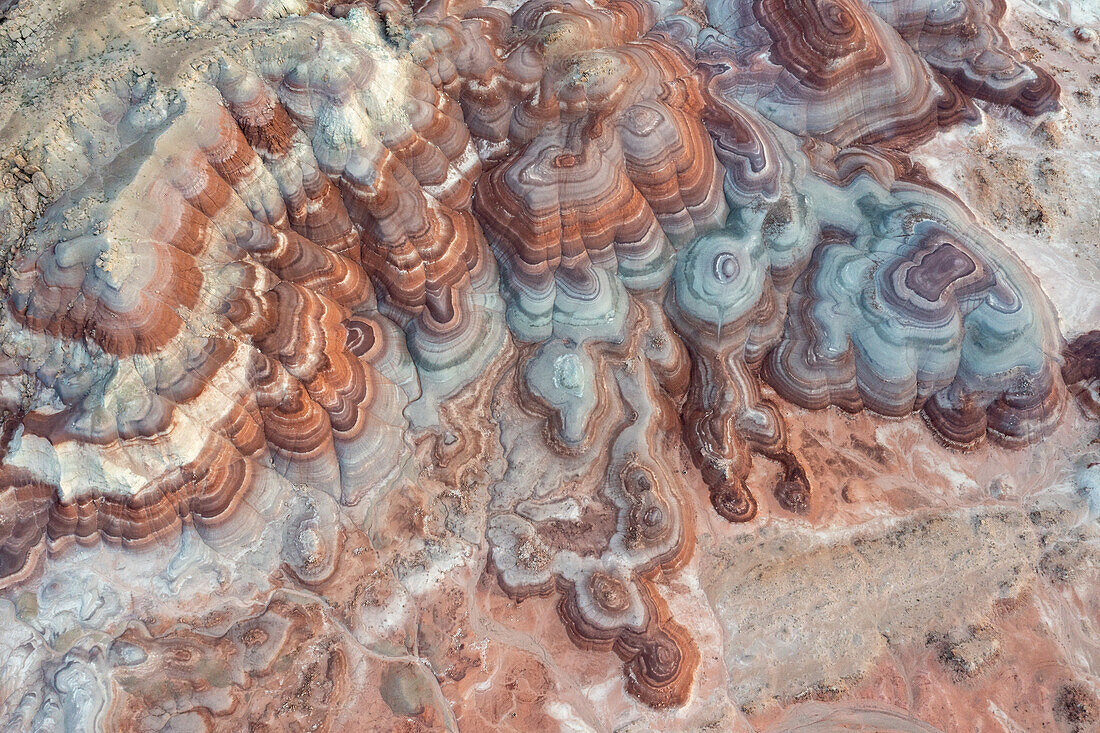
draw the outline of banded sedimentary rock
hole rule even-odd
[[[647,4],[627,1],[598,5],[527,2],[508,18],[489,10],[466,19],[460,27],[429,27],[428,38],[441,38],[432,59],[436,68],[445,61],[482,156],[491,168],[478,185],[474,205],[501,267],[511,329],[525,341],[549,337],[552,322],[574,306],[556,306],[557,298],[585,300],[594,319],[619,297],[606,292],[599,269],[609,272],[631,290],[657,289],[668,277],[672,246],[718,226],[726,212],[720,193],[721,172],[700,118],[705,105],[697,76],[692,72],[690,48],[654,28],[655,14]]]
[[[1011,104],[1026,114],[1035,114],[1057,108],[1060,87],[1047,71],[1024,61],[1008,40],[1000,25],[1007,8],[1004,0],[974,0],[959,3],[909,2],[894,0],[869,0],[866,5],[897,31],[930,66],[946,76],[965,94],[1000,104]]]
[[[1037,283],[1011,252],[972,222],[971,216],[950,194],[916,182],[888,160],[866,150],[834,153],[823,177],[805,184],[816,198],[828,199],[835,184],[848,188],[847,201],[860,201],[858,208],[835,205],[819,213],[823,236],[791,294],[786,332],[768,360],[768,379],[785,398],[816,409],[832,403],[848,410],[868,409],[896,417],[921,409],[937,432],[951,444],[967,446],[989,434],[1010,446],[1032,442],[1053,428],[1060,414],[1065,392],[1054,359],[1060,341],[1053,311]]]
[[[718,232],[699,239],[680,254],[675,289],[668,306],[692,353],[692,374],[683,417],[684,438],[710,490],[712,503],[720,514],[731,521],[749,521],[756,513],[756,502],[745,482],[751,466],[750,448],[782,463],[784,474],[774,490],[783,508],[801,513],[808,509],[810,487],[799,461],[787,450],[784,420],[774,404],[761,396],[752,367],[757,365],[759,346],[773,341],[782,321],[783,307],[777,303],[764,240],[759,229],[744,221],[742,230]],[[785,198],[775,205],[777,209],[790,205]]]
[[[977,116],[966,98],[946,79],[932,71],[888,24],[855,0],[760,0],[746,4],[717,0],[708,4],[708,13],[716,29],[700,35],[700,56],[721,70],[714,83],[721,96],[750,104],[770,120],[796,134],[814,136],[842,146],[858,143],[874,143],[903,148],[926,140],[940,128]]]
[[[1079,336],[1066,346],[1063,355],[1062,376],[1066,385],[1096,414],[1100,414],[1100,331],[1091,331]]]
[[[623,660],[629,691],[656,708],[681,705],[691,692],[699,650],[685,630],[670,614],[653,581],[663,572],[675,570],[691,553],[694,540],[691,516],[684,509],[675,478],[677,436],[675,408],[670,395],[681,395],[686,381],[687,357],[657,306],[631,308],[626,341],[617,347],[598,342],[574,346],[551,341],[519,363],[497,411],[508,469],[490,489],[488,538],[491,544],[490,564],[507,595],[517,598],[559,593],[558,611],[572,639],[583,648],[612,650]],[[541,462],[537,457],[549,450],[554,460]]]
[[[566,639],[622,660],[623,688],[655,709],[689,704],[707,657],[692,620],[675,614],[666,582],[691,560],[696,544],[695,486],[726,521],[749,522],[762,510],[793,521],[815,506],[810,467],[789,432],[787,403],[901,417],[919,412],[954,447],[973,447],[986,435],[1014,447],[1037,440],[1057,425],[1067,383],[1087,393],[1096,371],[1089,336],[1065,349],[1049,301],[1023,264],[956,197],[932,184],[904,153],[939,130],[977,118],[971,97],[1038,115],[1056,105],[1058,87],[1047,73],[1022,61],[998,26],[1005,7],[998,1],[713,0],[704,5],[642,0],[530,0],[524,3],[164,2],[164,17],[130,7],[127,71],[94,83],[73,107],[47,106],[52,119],[43,145],[36,130],[11,123],[40,164],[18,198],[0,195],[0,212],[26,227],[0,231],[0,613],[31,618],[23,591],[88,625],[72,632],[81,642],[66,648],[12,642],[36,652],[20,673],[43,689],[1,701],[5,715],[44,727],[424,725],[457,728],[446,686],[470,682],[491,657],[478,605],[550,597]],[[94,612],[69,611],[78,581],[52,576],[72,551],[139,558],[140,570],[105,568]],[[755,460],[769,463],[774,503],[751,482]],[[109,58],[84,39],[56,57]]]
[[[48,488],[46,533],[52,538],[102,536],[134,543],[152,540],[184,521],[218,522],[271,472],[355,504],[394,471],[401,455],[401,409],[414,389],[402,332],[377,310],[370,274],[382,282],[383,265],[365,266],[361,231],[354,226],[340,188],[320,167],[314,149],[331,156],[341,147],[314,148],[276,97],[273,85],[223,62],[211,80],[226,90],[227,99],[210,87],[195,87],[189,111],[167,120],[167,132],[135,130],[125,118],[120,128],[151,148],[144,161],[117,160],[117,165],[141,165],[111,203],[94,211],[99,223],[85,231],[50,231],[16,258],[6,319],[21,326],[5,330],[5,376],[35,375],[19,406],[21,429],[6,440],[6,464],[13,468],[9,497],[23,496],[36,483]],[[333,110],[290,106],[302,120],[308,112],[331,120]],[[338,32],[329,44],[339,50],[347,39]],[[292,98],[311,104],[308,89]],[[385,246],[378,241],[365,245],[373,253]]]
[[[407,328],[410,349],[425,371],[434,364],[442,382],[463,381],[463,375],[450,375],[457,363],[478,361],[479,349],[490,352],[501,334],[481,307],[496,289],[495,270],[480,229],[470,213],[472,186],[481,166],[456,104],[428,83],[414,66],[386,56],[377,57],[356,46],[353,34],[329,29],[318,49],[256,74],[225,63],[217,82],[234,116],[284,180],[283,185],[300,189],[293,194],[300,214],[329,221],[340,246],[351,246],[378,289],[380,310]],[[314,200],[337,208],[335,213],[310,212]],[[390,85],[389,95],[378,95],[378,87]]]
[[[764,357],[778,342],[786,316],[786,300],[793,281],[804,266],[818,238],[818,221],[806,197],[795,187],[796,161],[767,122],[760,120],[742,106],[713,96],[707,119],[718,156],[726,170],[724,189],[731,212],[723,229],[697,239],[680,251],[666,306],[692,354],[692,377],[682,417],[684,438],[708,488],[716,511],[731,521],[750,521],[756,513],[756,500],[746,484],[753,450],[780,462],[783,474],[773,490],[783,508],[801,513],[808,509],[810,486],[798,459],[788,451],[784,421],[775,405],[761,396],[755,372]],[[714,90],[717,79],[708,70],[709,89]]]

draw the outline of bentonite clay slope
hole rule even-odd
[[[16,1],[0,9],[0,147],[5,171],[0,197],[0,601],[4,723],[13,729],[266,729],[479,730],[835,726],[897,730],[962,729],[968,689],[978,717],[1022,697],[1013,726],[1089,727],[1100,713],[1089,673],[1100,651],[1083,637],[1100,598],[1071,584],[1089,580],[1098,460],[1087,449],[1099,375],[1096,332],[1066,343],[1049,298],[1023,261],[911,156],[915,147],[1002,114],[1022,125],[1065,122],[1057,81],[1005,35],[1003,1],[809,0],[430,2],[201,2],[75,6]],[[1028,653],[997,634],[1030,636],[1050,679],[1014,676]],[[938,718],[911,681],[923,674],[949,704]]]

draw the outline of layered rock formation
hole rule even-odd
[[[628,0],[504,3],[165,3],[154,10],[119,5],[96,30],[71,28],[53,11],[20,0],[9,11],[27,34],[0,56],[0,77],[22,90],[0,108],[0,138],[23,182],[0,194],[3,307],[0,315],[0,576],[13,660],[2,714],[17,727],[462,727],[488,710],[454,703],[497,685],[492,668],[544,680],[532,699],[502,706],[568,724],[570,705],[547,702],[553,691],[590,706],[596,678],[652,726],[693,727],[706,708],[768,695],[733,679],[718,699],[702,671],[737,653],[728,593],[699,586],[699,536],[749,537],[761,524],[827,522],[843,471],[815,445],[796,409],[924,418],[950,458],[1039,445],[1063,426],[1067,384],[1082,398],[1096,391],[1095,338],[1086,336],[1066,348],[1054,309],[1030,270],[950,191],[934,183],[908,152],[944,130],[980,122],[979,101],[1041,116],[1058,108],[1059,85],[1015,50],[1001,28],[1004,3],[716,0],[705,5]],[[581,649],[587,666],[617,655],[622,675],[597,670],[569,683],[546,665]],[[83,607],[74,565],[102,564]],[[774,686],[777,700],[815,681],[801,672]],[[707,605],[711,620],[684,617],[685,592]],[[576,649],[548,653],[538,640],[558,635]],[[1011,566],[994,547],[974,562]],[[24,37],[60,38],[38,55]],[[927,524],[961,532],[959,518]],[[733,588],[721,570],[705,582]],[[539,632],[518,631],[527,612]],[[937,615],[922,606],[920,631]]]

